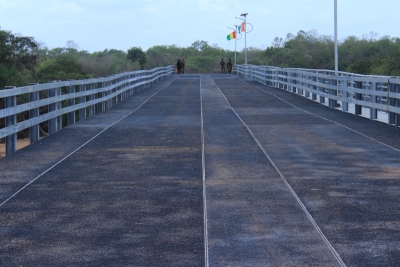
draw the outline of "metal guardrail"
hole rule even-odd
[[[80,80],[54,81],[44,84],[33,84],[23,87],[7,87],[3,90],[0,90],[0,101],[4,102],[4,108],[0,110],[0,121],[5,122],[5,126],[0,129],[0,138],[5,138],[6,150],[6,155],[15,152],[17,147],[17,133],[29,128],[29,133],[30,143],[38,141],[40,132],[40,124],[44,123],[48,123],[48,134],[51,134],[61,129],[65,125],[69,125],[109,109],[116,104],[161,80],[171,76],[174,72],[173,66],[155,68],[151,70],[145,70],[122,73],[103,78]],[[30,116],[26,116],[28,112]]]
[[[387,113],[387,123],[396,127],[400,126],[400,77],[361,75],[344,72],[339,72],[336,76],[335,71],[327,70],[304,69],[288,68],[281,68],[270,66],[257,66],[246,64],[248,65],[235,65],[233,71],[240,76],[247,78],[272,87],[279,88],[294,93],[332,108],[340,108],[344,112],[349,112],[349,104],[354,105],[354,115],[362,115],[362,108],[369,108],[369,118],[372,120],[377,120],[379,110]]]

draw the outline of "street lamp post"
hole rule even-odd
[[[247,49],[246,38],[247,28],[246,21],[246,17],[248,14],[249,13],[244,13],[240,15],[243,16],[244,16],[245,34],[245,65],[247,65]]]
[[[246,20],[246,16],[249,14],[247,13],[243,13],[239,16],[243,16],[244,18],[244,19],[236,17],[234,18],[240,19],[244,21],[245,29],[245,65],[247,65],[247,43],[246,43],[247,41],[246,37],[247,29]]]
[[[337,17],[337,0],[334,0],[334,24],[335,30],[334,28],[335,40],[335,74],[337,77],[338,73],[338,43],[337,38],[338,40]]]

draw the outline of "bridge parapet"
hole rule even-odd
[[[123,73],[101,78],[81,80],[55,81],[51,81],[45,84],[33,84],[23,87],[7,87],[3,90],[0,90],[0,100],[5,104],[3,109],[0,109],[0,120],[5,121],[5,127],[0,129],[0,138],[5,138],[6,148],[6,155],[16,151],[17,143],[17,133],[29,128],[31,144],[39,139],[40,127],[40,123],[48,123],[48,132],[45,134],[51,134],[59,130],[65,125],[70,125],[78,121],[109,109],[118,103],[140,91],[151,86],[159,81],[171,76],[174,72],[174,66],[168,66],[166,67],[160,67],[149,70],[143,70]],[[25,115],[29,112],[29,116]]]
[[[331,108],[340,108],[344,112],[349,112],[349,104],[353,105],[355,115],[362,115],[363,108],[369,109],[369,118],[372,120],[378,120],[378,111],[384,111],[387,115],[385,122],[396,127],[400,126],[400,77],[365,75],[343,72],[334,73],[336,71],[326,70],[291,68],[281,68],[270,66],[257,66],[249,65],[234,65],[233,72],[239,75],[266,85],[288,91],[325,105]]]

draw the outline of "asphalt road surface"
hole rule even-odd
[[[0,266],[400,266],[400,131],[394,127],[328,108],[305,98],[231,75],[185,75],[174,76],[120,103],[111,110],[70,126],[0,160]]]

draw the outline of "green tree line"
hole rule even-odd
[[[32,37],[28,37],[15,34],[10,31],[5,31],[0,29],[0,88],[2,89],[6,86],[24,86],[30,83],[45,83],[49,81],[60,80],[102,77],[127,71],[137,70],[144,67],[146,60],[145,53],[139,48],[133,47],[127,51],[112,49],[106,49],[103,51],[90,53],[84,50],[78,51],[77,44],[72,41],[66,41],[66,47],[49,49],[42,44],[38,42]],[[135,51],[139,51],[139,53],[131,54]]]
[[[159,66],[175,65],[178,58],[185,58],[186,64],[186,73],[214,73],[220,71],[219,63],[221,58],[234,60],[235,52],[223,49],[216,44],[211,45],[202,40],[197,40],[187,47],[179,47],[175,45],[159,45],[151,47],[146,51],[134,46],[126,51],[111,49],[90,53],[84,50],[78,50],[77,44],[72,41],[66,42],[66,47],[49,49],[42,44],[36,41],[34,37],[28,37],[0,29],[0,90],[6,86],[23,86],[33,82],[43,83],[56,80],[76,79],[102,77],[122,72],[143,69],[148,69]],[[320,35],[313,30],[308,32],[300,31],[295,35],[290,33],[284,38],[276,37],[270,46],[264,49],[249,46],[247,53],[248,63],[256,65],[266,65],[289,68],[334,69],[334,39],[330,36]],[[400,38],[392,38],[388,36],[377,39],[375,32],[361,37],[350,36],[339,42],[339,70],[362,74],[400,76]],[[244,64],[244,50],[237,51],[237,64]]]
[[[363,35],[362,39],[355,36],[350,36],[339,42],[338,50],[339,62],[339,70],[349,72],[368,75],[400,76],[400,38],[393,38],[386,36],[376,40],[377,34],[372,32],[368,35]],[[305,32],[300,30],[297,35],[287,34],[285,39],[276,37],[273,42],[273,45],[265,50],[265,64],[279,67],[294,68],[325,69],[334,70],[334,39],[329,36],[321,36],[315,31]]]

